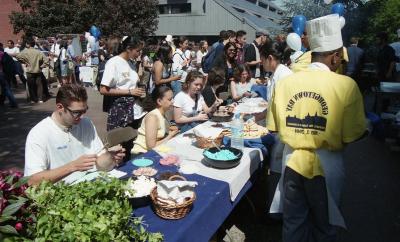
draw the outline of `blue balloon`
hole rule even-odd
[[[299,27],[295,28],[293,28],[293,32],[300,36],[301,37],[304,31],[304,29],[302,29]]]
[[[301,15],[297,15],[293,17],[292,22],[292,27],[295,33],[296,33],[300,36],[302,35],[305,29],[306,21],[307,21],[305,16]]]
[[[333,5],[332,6],[331,10],[332,14],[338,14],[339,16],[343,16],[344,14],[345,7],[344,6],[342,3],[337,3]]]
[[[91,27],[89,31],[92,36],[96,38],[97,41],[100,37],[101,35],[101,34],[100,30],[95,26],[94,25],[92,26]]]

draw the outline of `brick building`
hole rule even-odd
[[[0,0],[0,42],[4,44],[10,39],[15,41],[19,38],[20,38],[21,34],[17,35],[13,35],[13,28],[11,24],[10,25],[9,15],[10,15],[12,11],[16,11],[20,9],[19,4],[14,0]]]

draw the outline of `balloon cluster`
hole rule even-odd
[[[101,35],[101,33],[100,29],[93,25],[92,25],[89,31],[89,32],[91,35],[92,36],[97,40],[95,41],[98,41]]]
[[[297,15],[293,17],[292,22],[292,28],[294,32],[291,33],[287,36],[286,41],[288,45],[292,50],[297,51],[301,51],[302,48],[301,37],[303,34],[305,29],[306,21],[307,21],[305,16],[301,15]]]
[[[297,15],[292,18],[292,26],[293,32],[288,35],[286,39],[287,44],[292,50],[296,51],[295,55],[298,56],[304,47],[302,47],[301,38],[304,32],[306,24],[306,17],[302,15]],[[331,9],[331,13],[334,14],[338,14],[341,27],[342,28],[344,27],[346,22],[344,17],[343,17],[345,9],[344,5],[341,3],[337,3],[332,5]],[[333,1],[331,0],[324,0],[325,4],[329,4]]]
[[[346,22],[344,17],[343,17],[345,9],[344,5],[341,3],[337,3],[333,5],[332,4],[331,13],[334,14],[338,14],[340,16],[339,19],[341,27],[342,28],[344,27]]]

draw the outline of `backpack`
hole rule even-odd
[[[212,48],[206,55],[202,57],[201,65],[203,73],[208,73],[211,69],[215,58],[216,56],[216,49],[218,48]]]

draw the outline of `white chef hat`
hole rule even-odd
[[[307,22],[306,27],[310,48],[312,52],[325,52],[334,50],[338,49],[343,46],[343,42],[341,32],[341,27],[338,14],[333,14],[325,16],[319,18],[313,19]]]

